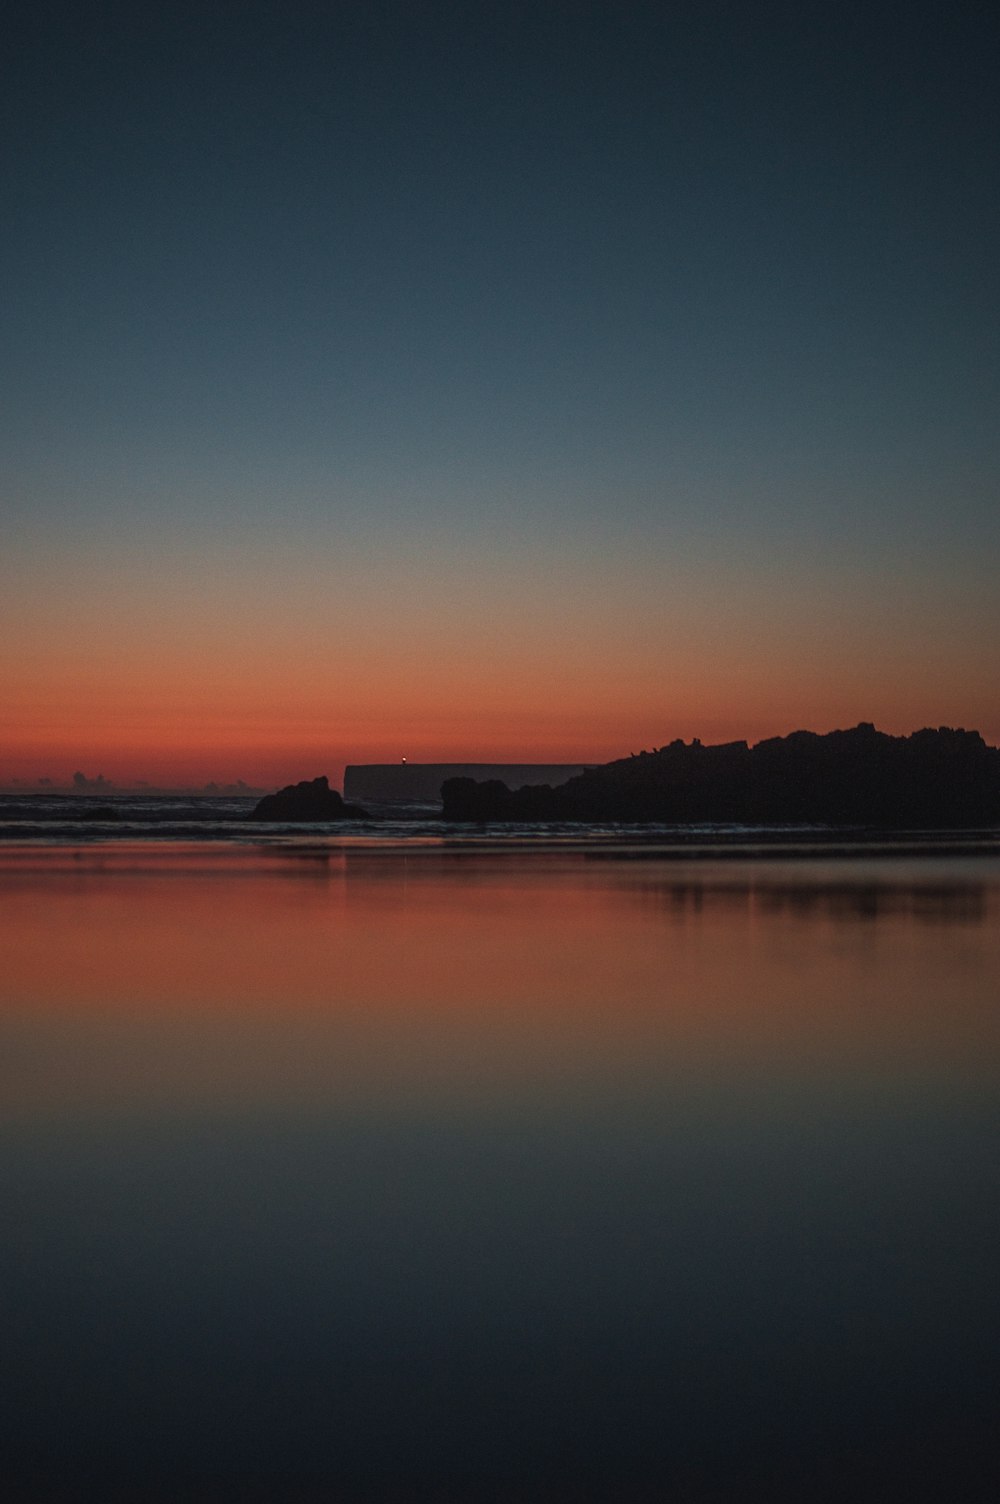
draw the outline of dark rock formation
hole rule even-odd
[[[454,821],[565,821],[589,823],[695,823],[769,825],[792,824],[868,826],[902,829],[990,826],[1000,824],[1000,749],[989,747],[977,732],[941,727],[894,738],[866,724],[824,735],[802,731],[749,746],[745,741],[715,746],[678,742],[593,769],[554,788],[536,787],[512,791],[501,783],[454,779],[443,784],[444,819]]]
[[[344,796],[349,799],[402,802],[439,802],[441,786],[448,778],[464,778],[479,782],[499,781],[509,788],[518,788],[528,785],[558,785],[584,771],[585,764],[566,764],[406,763],[349,765],[344,770]]]
[[[324,822],[369,818],[367,812],[359,806],[345,803],[339,793],[329,788],[328,779],[323,776],[286,787],[261,799],[249,816],[250,820],[277,822]]]

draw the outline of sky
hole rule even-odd
[[[986,3],[492,3],[51,3],[14,4],[0,64],[3,331],[0,340],[0,782],[101,774],[116,782],[279,784],[370,760],[599,761],[682,738],[720,741],[871,722],[895,734],[938,723],[973,727],[1000,743],[1000,461],[998,457],[1000,202],[999,18]]]

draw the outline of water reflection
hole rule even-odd
[[[597,860],[571,852],[126,850],[5,853],[0,869],[4,975],[0,1016],[0,1195],[0,1310],[10,1382],[0,1412],[10,1497],[233,1500],[986,1499],[997,1485],[993,1425],[1000,1332],[996,1268],[1000,1219],[1000,871],[994,861],[699,863]]]
[[[833,882],[822,879],[809,881],[807,875],[797,881],[781,883],[752,881],[686,882],[664,879],[628,883],[628,890],[662,908],[671,916],[713,907],[808,920],[821,916],[839,921],[854,920],[868,921],[903,916],[921,923],[946,925],[962,924],[983,925],[990,917],[989,902],[992,890],[986,883],[972,881],[916,883],[861,880]]]

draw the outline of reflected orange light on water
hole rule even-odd
[[[1000,1033],[991,988],[1000,970],[1000,888],[974,876],[898,875],[888,868],[860,877],[845,868],[680,867],[664,862],[594,861],[573,854],[481,855],[431,847],[404,853],[359,849],[324,854],[203,848],[5,853],[0,868],[4,957],[0,1098],[8,1115],[187,1108],[245,1110],[260,1102],[315,1110],[495,1096],[502,1100],[599,1090],[604,1097],[643,1085],[681,1088],[701,1073],[731,1073],[736,1083],[755,1063],[768,1062],[792,1078],[835,1072],[845,1062],[883,1078],[996,1066]]]

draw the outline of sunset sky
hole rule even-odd
[[[117,782],[274,784],[381,760],[602,760],[683,737],[715,741],[872,722],[893,733],[943,723],[977,728],[1000,743],[1000,462],[998,458],[1000,202],[999,20],[986,4],[770,3],[338,3],[44,4],[14,4],[2,51],[2,490],[0,506],[0,783],[101,773]]]

